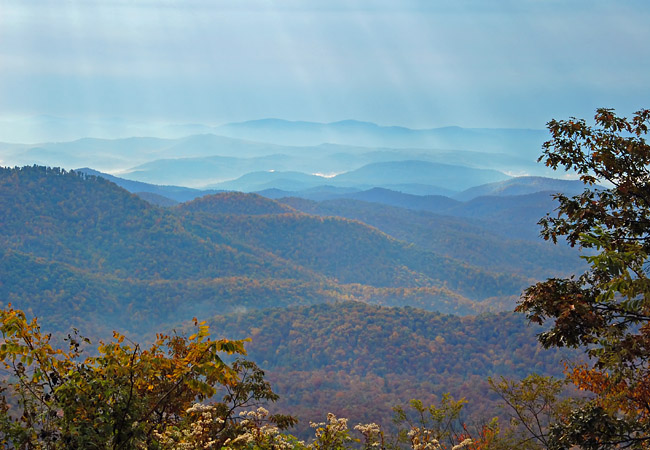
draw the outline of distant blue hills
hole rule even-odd
[[[386,188],[376,187],[366,189],[336,186],[331,184],[315,185],[305,189],[291,190],[276,188],[261,189],[255,192],[270,199],[300,198],[313,201],[352,200],[434,213],[452,217],[481,221],[495,233],[522,239],[538,240],[538,232],[536,223],[542,216],[555,207],[552,195],[560,192],[571,196],[582,191],[584,185],[579,181],[537,177],[513,177],[505,180],[472,187],[453,195],[428,194],[417,195]],[[232,191],[237,189],[220,189],[204,190],[173,186],[163,186],[131,181],[86,168],[77,170],[87,174],[103,177],[155,204],[166,206],[225,191]],[[309,184],[317,177],[296,173],[277,174],[265,172],[246,176],[239,181],[263,186],[272,182],[276,175],[288,183]]]
[[[472,187],[454,196],[454,198],[461,200],[470,200],[477,197],[484,196],[506,196],[532,194],[538,192],[548,191],[553,192],[560,192],[574,195],[580,193],[584,190],[585,186],[583,182],[579,180],[566,180],[541,177],[529,177],[518,177],[492,183]]]
[[[536,161],[547,132],[540,130],[459,128],[455,127],[416,129],[349,120],[327,123],[265,119],[214,126],[197,124],[154,127],[113,119],[98,123],[88,123],[88,130],[100,135],[113,127],[116,134],[140,131],[154,137],[130,137],[115,139],[91,137],[67,141],[55,141],[36,144],[0,144],[0,165],[40,165],[70,169],[86,167],[127,180],[159,186],[176,186],[173,190],[138,187],[138,192],[149,192],[149,200],[163,203],[161,196],[174,201],[185,201],[199,192],[231,191],[256,192],[261,191],[303,193],[297,195],[326,196],[336,189],[338,194],[367,191],[376,187],[415,196],[442,195],[463,200],[483,195],[520,194],[556,189],[559,182],[529,181],[522,182],[517,175],[544,177],[552,172]],[[42,123],[44,130],[62,130],[69,134],[84,124],[60,118],[41,116],[32,124],[35,130]],[[7,123],[0,123],[0,140],[10,133]],[[30,126],[29,120],[16,124],[17,130]],[[330,186],[330,192],[325,192],[323,186]]]
[[[190,201],[196,198],[217,193],[223,191],[215,190],[201,190],[177,186],[169,186],[157,185],[130,180],[118,177],[89,168],[80,168],[75,171],[89,175],[102,177],[114,183],[128,191],[142,196],[146,200],[153,203],[168,205],[180,202]]]
[[[186,166],[192,165],[193,170],[202,165],[214,168],[218,165],[202,158],[237,158],[237,164],[219,166],[232,171],[227,177],[216,172],[205,184],[234,179],[249,172],[263,170],[301,171],[307,173],[338,173],[356,169],[369,163],[402,160],[419,160],[503,171],[518,174],[548,175],[546,169],[535,162],[547,134],[544,130],[506,129],[489,129],[450,127],[423,129],[378,125],[373,123],[350,120],[328,123],[266,119],[214,126],[198,124],[158,126],[114,119],[101,121],[81,121],[45,116],[34,119],[0,123],[0,162],[5,165],[45,165],[65,168],[90,167],[110,173],[132,174],[130,178],[157,184],[186,184],[188,179],[181,180],[163,161],[186,159]],[[259,160],[273,155],[283,155],[284,161],[274,162]],[[244,172],[237,165],[249,165]]]
[[[393,126],[382,126],[372,123],[353,120],[347,120],[329,123],[321,123],[272,119],[258,120],[227,124],[214,128],[215,133],[225,136],[249,139],[285,145],[315,145],[323,142],[371,147],[428,148],[468,150],[486,152],[503,152],[515,155],[537,155],[542,144],[547,138],[546,130],[512,129],[491,129],[447,127],[424,129],[415,129]]]
[[[86,119],[70,118],[42,115],[29,118],[0,120],[0,141],[27,144],[71,141],[86,137],[113,139],[141,136],[175,139],[192,135],[211,134],[285,145],[315,145],[327,142],[347,145],[376,146],[396,145],[400,147],[441,148],[471,150],[471,146],[478,144],[482,152],[492,148],[495,144],[500,148],[505,142],[519,146],[531,144],[536,151],[547,136],[545,130],[525,129],[507,129],[465,128],[453,126],[421,129],[415,129],[398,126],[384,126],[369,122],[354,120],[344,120],[326,123],[269,118],[217,125],[195,123],[165,124],[141,122],[120,118]]]
[[[434,191],[450,193],[456,191],[461,191],[470,187],[491,182],[506,180],[511,177],[497,171],[421,161],[408,160],[376,163],[369,164],[357,169],[328,178],[296,172],[283,172],[271,171],[250,173],[232,181],[215,184],[210,187],[218,189],[252,192],[273,188],[277,189],[297,191],[316,187],[324,184],[339,187],[357,188],[361,190],[377,187],[389,188],[400,186],[402,191],[415,194]]]
[[[337,198],[351,198],[389,204],[400,205],[421,204],[423,200],[433,197],[437,198],[444,197],[454,204],[460,201],[468,201],[478,197],[489,196],[505,197],[532,194],[542,192],[562,193],[572,195],[582,192],[584,185],[580,180],[567,180],[542,177],[506,177],[502,181],[486,183],[468,188],[460,192],[446,190],[451,195],[439,194],[411,194],[387,188],[375,187],[364,189],[347,186],[336,186],[334,180],[339,177],[327,178],[295,172],[264,172],[250,173],[233,182],[223,183],[224,189],[199,189],[170,185],[159,185],[126,179],[89,168],[79,168],[75,171],[105,178],[132,193],[147,192],[164,196],[179,202],[189,201],[202,196],[227,191],[245,191],[241,189],[228,188],[228,186],[267,185],[279,178],[293,182],[313,185],[305,189],[288,190],[275,187],[249,190],[271,198],[296,197],[321,200]],[[397,165],[399,169],[408,169],[414,166],[428,166],[417,160]],[[430,165],[435,168],[449,169],[448,166]],[[489,171],[485,171],[489,176],[494,175]],[[498,173],[494,176],[505,176]],[[367,169],[359,171],[363,174]],[[414,209],[428,209],[415,207]],[[350,179],[344,176],[343,180]]]

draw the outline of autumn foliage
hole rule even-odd
[[[224,339],[211,340],[206,324],[195,322],[196,332],[189,337],[161,335],[145,350],[116,332],[111,342],[101,342],[92,356],[84,356],[84,347],[91,345],[87,339],[74,335],[68,336],[66,350],[51,345],[52,335],[42,333],[36,318],[28,322],[24,313],[9,307],[0,311],[3,343],[0,348],[0,358],[9,375],[4,381],[3,407],[0,411],[0,438],[7,448],[156,448],[159,442],[155,434],[183,423],[195,403],[223,395],[223,400],[212,405],[221,415],[221,427],[212,438],[226,440],[239,420],[234,415],[239,408],[255,405],[259,401],[277,399],[263,378],[263,373],[252,363],[240,360],[226,365],[220,355],[245,353],[244,342]],[[268,421],[284,426],[292,424],[293,418],[273,415]]]
[[[650,281],[648,274],[650,247],[650,147],[645,140],[650,122],[650,110],[640,110],[630,119],[619,117],[610,109],[599,109],[596,115],[594,128],[579,119],[549,122],[552,139],[545,144],[542,158],[550,168],[574,171],[587,186],[582,194],[572,197],[557,194],[559,206],[555,215],[550,214],[540,222],[543,236],[552,241],[565,240],[570,244],[587,250],[588,271],[577,277],[546,280],[527,289],[517,309],[525,313],[532,322],[552,325],[539,336],[543,346],[582,348],[592,358],[593,366],[580,365],[568,369],[568,377],[580,389],[593,395],[594,399],[577,408],[550,429],[550,448],[568,448],[575,445],[585,449],[618,448],[650,448]]]

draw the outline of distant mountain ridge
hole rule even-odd
[[[251,121],[225,124],[215,128],[216,133],[226,136],[244,138],[286,145],[313,145],[325,142],[348,145],[359,145],[368,147],[387,146],[465,150],[489,152],[524,153],[529,155],[534,151],[535,156],[547,136],[545,130],[463,128],[454,126],[428,129],[413,129],[395,126],[381,126],[374,123],[351,120],[347,120],[329,123],[322,123],[273,119],[262,119]]]
[[[479,184],[504,180],[510,177],[498,171],[422,161],[407,160],[375,163],[366,165],[361,168],[326,178],[322,176],[310,175],[298,172],[283,172],[279,171],[257,172],[245,175],[235,180],[216,184],[210,186],[218,189],[251,192],[274,188],[285,190],[302,190],[326,184],[339,187],[355,188],[361,190],[376,187],[388,188],[398,186],[405,191],[418,191],[426,188],[453,191],[460,191]]]
[[[539,241],[537,221],[556,206],[551,194],[562,192],[570,195],[581,188],[581,184],[573,180],[562,180],[534,177],[517,177],[502,183],[489,184],[471,189],[458,195],[468,200],[462,201],[442,195],[414,195],[383,188],[375,188],[367,190],[349,189],[331,186],[317,186],[299,191],[268,189],[257,192],[263,196],[274,199],[289,197],[297,197],[320,201],[340,199],[353,199],[461,218],[470,221],[478,222],[504,237]],[[211,194],[215,191],[200,191],[183,188],[136,184],[115,177],[107,176],[131,192],[150,192],[179,201]],[[517,195],[509,195],[513,189],[501,189],[503,185],[516,187],[517,191],[533,192],[529,194]],[[497,194],[480,197],[471,197],[485,192]],[[154,202],[163,203],[162,199],[150,198]],[[537,187],[548,190],[536,192]],[[267,173],[263,176],[272,176],[272,173]]]
[[[121,329],[138,333],[144,317],[160,326],[188,319],[207,310],[233,311],[237,308],[254,308],[305,304],[355,298],[391,305],[410,305],[464,314],[506,306],[532,280],[526,276],[495,273],[405,243],[361,222],[338,217],[322,217],[288,211],[286,207],[250,194],[218,194],[187,205],[163,209],[152,205],[101,177],[41,167],[27,167],[20,169],[0,169],[0,207],[2,222],[0,229],[0,296],[26,310],[37,307],[41,315],[64,327],[77,315],[99,330],[119,321]],[[277,211],[259,210],[275,205]]]
[[[228,123],[215,126],[210,124],[192,123],[160,124],[140,122],[118,118],[100,119],[67,118],[43,115],[35,117],[12,120],[5,119],[0,121],[0,135],[5,142],[36,144],[34,143],[71,141],[87,137],[102,139],[118,139],[136,136],[149,136],[167,139],[176,139],[198,134],[219,134],[223,136],[252,138],[256,134],[258,141],[292,145],[315,145],[327,142],[337,143],[351,139],[373,147],[397,144],[401,147],[439,148],[472,150],[467,145],[474,145],[482,139],[489,148],[500,142],[502,148],[506,144],[515,145],[525,143],[536,145],[537,150],[545,138],[544,130],[463,128],[454,126],[434,128],[417,129],[400,126],[385,126],[353,119],[343,120],[328,123],[290,120],[271,118]],[[342,142],[349,145],[356,145],[349,142]],[[482,151],[489,150],[483,146]],[[352,138],[346,139],[346,134]]]
[[[185,202],[206,195],[214,194],[223,191],[215,190],[201,190],[178,186],[163,186],[130,180],[104,173],[88,168],[79,168],[74,171],[89,175],[101,177],[106,179],[114,183],[132,193],[149,193],[173,200],[176,202]]]
[[[535,177],[517,177],[502,183],[495,183],[477,187],[456,195],[467,199],[463,201],[440,195],[414,195],[383,188],[374,188],[366,190],[329,186],[316,186],[297,191],[274,189],[266,189],[256,192],[268,198],[277,199],[289,197],[297,197],[319,201],[341,199],[353,199],[445,215],[471,220],[478,220],[505,237],[537,240],[538,236],[537,220],[556,207],[551,194],[562,192],[570,195],[580,190],[581,184],[573,180],[563,180]],[[180,202],[222,191],[204,191],[172,186],[159,186],[133,182],[108,175],[100,174],[133,193],[153,193],[155,197],[148,197],[149,201],[159,204],[170,205],[155,195],[159,195]],[[283,174],[260,173],[267,180]],[[533,193],[520,195],[509,195],[519,191]],[[493,194],[481,197],[472,197],[486,192]],[[310,180],[310,176],[297,174],[304,179]],[[88,170],[88,174],[97,174],[100,172]],[[539,188],[547,189],[544,191],[535,191]],[[514,187],[502,189],[504,185]]]
[[[291,214],[297,213],[296,209],[254,193],[228,192],[212,195],[207,195],[182,204],[178,206],[178,210],[192,212],[202,212],[210,214],[243,215]]]
[[[545,191],[549,192],[575,195],[581,193],[584,189],[584,183],[579,180],[566,180],[541,177],[536,177],[529,176],[525,177],[518,177],[486,184],[469,188],[453,197],[459,200],[468,200],[482,196],[507,196],[532,194]]]
[[[9,144],[0,142],[0,164],[19,166],[35,164],[63,168],[90,167],[136,180],[155,184],[189,186],[197,188],[238,178],[248,173],[273,170],[277,171],[332,175],[349,172],[370,164],[409,160],[495,170],[510,174],[546,175],[548,170],[535,162],[546,134],[541,130],[495,129],[474,129],[455,127],[416,129],[349,120],[328,123],[294,122],[277,119],[252,121],[214,126],[197,124],[158,127],[158,134],[153,128],[129,126],[124,120],[108,121],[101,126],[88,122],[88,134],[72,140],[60,137],[29,144]],[[51,131],[61,129],[66,137],[77,127],[71,120],[43,116],[36,121]],[[120,129],[112,135],[106,131],[116,126]],[[395,182],[394,186],[408,187],[409,183]],[[426,189],[410,190],[411,193],[426,193]],[[104,131],[92,137],[86,137],[100,130]],[[6,131],[10,136],[12,128],[7,125]],[[135,134],[123,136],[128,129]],[[4,128],[0,122],[0,138]]]
[[[5,165],[44,165],[69,169],[80,167],[90,167],[104,172],[119,173],[125,178],[155,184],[199,187],[236,178],[254,171],[290,171],[314,174],[334,175],[358,169],[369,164],[418,160],[430,163],[464,166],[473,169],[506,170],[513,173],[524,172],[538,172],[540,168],[532,159],[527,160],[517,155],[476,152],[405,148],[365,147],[325,144],[313,146],[286,146],[248,141],[211,135],[196,135],[181,139],[135,138],[107,140],[86,138],[70,142],[29,145],[0,144],[0,152]]]

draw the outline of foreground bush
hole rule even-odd
[[[43,334],[36,320],[28,321],[24,313],[10,307],[0,312],[0,328],[3,340],[0,350],[0,358],[8,374],[3,381],[0,403],[0,443],[9,448],[32,449],[110,448],[115,449],[144,448],[165,448],[165,443],[159,438],[172,429],[182,430],[195,426],[196,403],[222,395],[222,401],[210,403],[210,407],[220,420],[212,430],[212,439],[217,446],[237,437],[242,420],[238,415],[240,409],[277,399],[259,368],[251,361],[237,360],[229,366],[221,359],[220,354],[245,354],[244,341],[210,340],[207,326],[195,321],[196,333],[188,337],[159,335],[151,348],[144,349],[115,332],[112,342],[101,342],[92,356],[83,356],[83,347],[90,345],[90,341],[75,334],[67,337],[65,350],[51,346],[51,334]],[[281,429],[291,426],[296,420],[288,416],[269,416],[265,419]]]

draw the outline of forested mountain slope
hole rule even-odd
[[[492,273],[399,241],[361,222],[293,213],[253,215],[262,204],[284,212],[288,207],[251,195],[234,202],[235,194],[201,200],[189,205],[170,209],[155,207],[102,178],[40,167],[0,170],[0,236],[1,252],[0,297],[61,326],[80,326],[71,310],[95,329],[127,326],[125,331],[146,332],[147,324],[170,324],[196,316],[245,308],[284,306],[353,298],[388,305],[411,305],[436,310],[466,314],[494,307],[510,307],[513,299],[530,280],[525,277]],[[241,214],[232,214],[237,203]]]
[[[179,205],[178,209],[182,211],[195,212],[197,211],[214,214],[243,215],[259,215],[276,214],[295,213],[297,212],[294,208],[256,194],[249,194],[238,192],[227,192],[214,195],[207,195]]]
[[[524,277],[512,275],[500,275],[465,265],[453,259],[436,254],[396,240],[385,234],[360,222],[334,217],[319,217],[308,215],[284,214],[259,216],[192,216],[193,222],[201,222],[206,233],[216,230],[233,241],[246,243],[344,283],[359,283],[377,287],[403,287],[446,286],[470,298],[482,300],[488,297],[511,295],[520,291],[530,280]],[[196,230],[197,234],[204,232]]]
[[[585,264],[580,260],[578,251],[567,246],[555,245],[540,240],[516,239],[504,236],[482,221],[469,218],[456,217],[419,210],[349,199],[326,200],[319,202],[297,198],[286,198],[278,200],[296,209],[311,214],[326,216],[338,216],[360,221],[373,226],[390,235],[403,241],[415,244],[419,248],[432,251],[487,270],[519,274],[540,279],[577,272]]]
[[[200,238],[188,231],[180,217],[166,210],[153,206],[104,179],[40,168],[26,168],[21,170],[3,169],[0,183],[3,218],[0,240],[6,249],[19,251],[92,271],[125,278],[130,277],[141,279],[194,279],[241,275],[242,267],[246,267],[247,274],[262,277],[286,277],[315,279],[319,277],[292,264],[241,246],[236,249],[215,229],[210,235]]]
[[[251,337],[252,341],[247,346],[249,357],[265,369],[281,397],[277,408],[296,412],[303,420],[302,429],[307,428],[308,420],[320,420],[324,410],[349,418],[352,423],[379,421],[390,426],[391,406],[407,403],[411,398],[422,398],[425,402],[450,391],[456,398],[467,397],[476,416],[497,414],[496,395],[489,390],[486,378],[499,376],[522,377],[532,372],[560,375],[562,370],[561,360],[574,354],[541,349],[535,336],[540,330],[527,325],[524,317],[513,313],[487,314],[470,317],[458,317],[410,308],[388,308],[357,302],[347,302],[284,309],[262,310],[216,317],[209,322],[215,332],[234,337]]]

